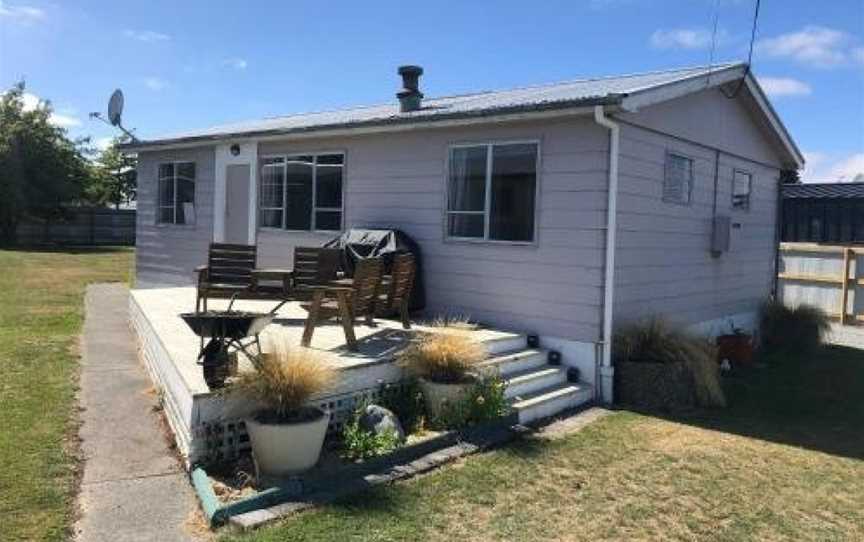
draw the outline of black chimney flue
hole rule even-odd
[[[422,66],[404,65],[398,68],[398,73],[403,79],[402,86],[402,90],[397,93],[397,97],[400,103],[400,112],[406,112],[415,111],[421,109],[423,95],[419,88],[419,79],[423,72]]]

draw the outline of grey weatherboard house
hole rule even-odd
[[[140,141],[125,147],[138,155],[137,287],[191,284],[211,241],[257,244],[261,266],[290,266],[294,245],[318,245],[350,227],[399,228],[423,247],[428,313],[458,313],[503,328],[540,334],[542,345],[561,351],[564,363],[579,368],[582,377],[610,400],[613,371],[608,346],[614,324],[654,314],[709,334],[753,325],[756,306],[771,290],[774,276],[779,173],[803,166],[803,158],[747,66],[739,63],[581,80],[509,90],[424,99],[417,85],[418,69],[403,69],[404,87],[392,104],[271,118]]]

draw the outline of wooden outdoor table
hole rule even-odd
[[[338,311],[349,351],[357,352],[358,348],[353,325],[353,318],[349,304],[349,297],[352,292],[352,279],[341,279],[341,281],[334,281],[325,285],[308,287],[313,293],[312,301],[301,341],[302,346],[309,347],[325,297],[329,294],[336,298]],[[348,285],[343,284],[337,285],[332,282],[349,281]]]
[[[252,285],[252,290],[256,292],[271,292],[275,295],[281,295],[283,298],[279,304],[270,312],[274,313],[291,299],[291,294],[293,287],[293,270],[282,268],[251,269]],[[261,286],[259,281],[277,281],[281,283],[281,290],[277,292],[273,286]]]

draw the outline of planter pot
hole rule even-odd
[[[296,423],[263,423],[253,418],[246,419],[246,427],[249,435],[256,466],[259,476],[282,476],[299,473],[311,468],[317,463],[321,450],[331,414],[316,408],[318,416],[310,420]]]
[[[754,349],[752,337],[746,334],[730,334],[728,335],[722,335],[717,337],[718,356],[720,360],[727,359],[734,364],[751,364],[753,360],[753,355]]]
[[[428,414],[433,417],[439,416],[443,410],[445,406],[457,403],[463,400],[469,393],[472,388],[475,384],[475,379],[471,378],[459,383],[438,383],[422,378],[418,379]]]

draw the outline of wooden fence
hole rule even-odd
[[[848,325],[864,322],[864,258],[864,245],[830,245],[807,243],[793,243],[785,242],[780,244],[780,258],[778,272],[778,293],[784,302],[791,305],[805,303],[819,307],[842,324]]]
[[[106,245],[135,245],[135,237],[136,212],[132,210],[119,210],[107,208],[73,208],[67,210],[66,217],[62,220],[28,221],[19,225],[17,231],[18,245],[74,245],[83,246]]]

